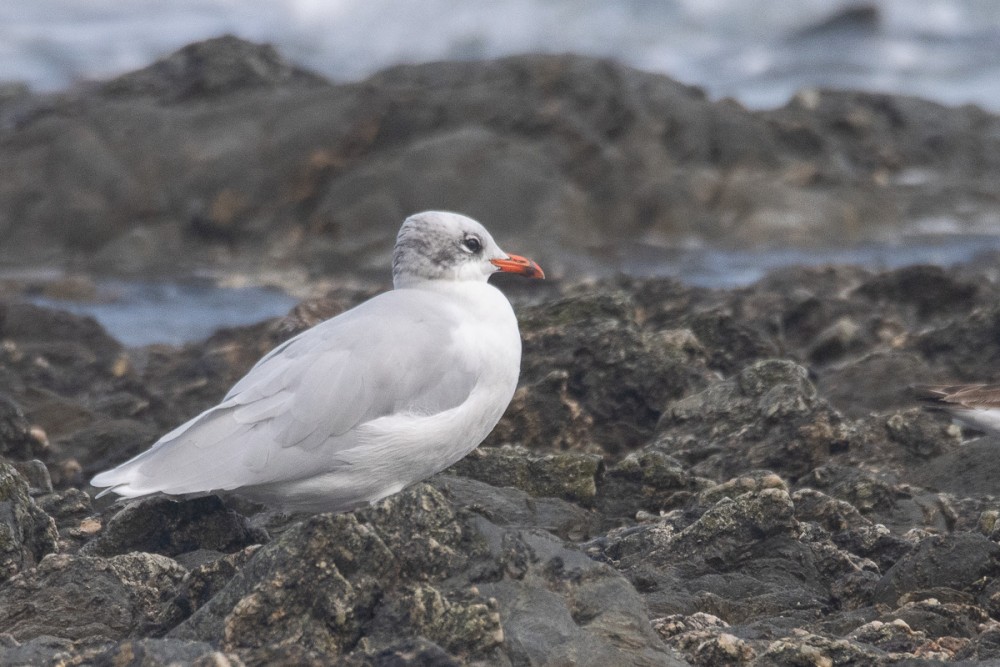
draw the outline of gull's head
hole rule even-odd
[[[537,264],[522,257],[505,253],[481,224],[471,218],[451,212],[429,211],[410,216],[404,222],[398,234],[393,255],[393,272],[394,286],[398,288],[429,280],[462,281],[486,281],[490,275],[499,271],[521,274],[530,277],[544,278],[544,274]]]

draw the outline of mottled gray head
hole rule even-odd
[[[468,280],[485,281],[496,271],[508,271],[536,277],[545,277],[538,265],[522,258],[509,255],[500,249],[487,230],[478,222],[460,214],[437,211],[429,211],[410,216],[404,222],[398,234],[393,255],[393,272],[394,286],[398,288],[429,280]]]

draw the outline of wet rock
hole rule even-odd
[[[777,360],[756,362],[731,379],[715,383],[702,392],[671,403],[657,426],[656,448],[692,465],[692,470],[702,476],[722,480],[754,468],[764,468],[794,478],[805,474],[838,450],[847,448],[850,434],[844,429],[840,415],[816,394],[805,369],[790,362]]]
[[[166,102],[179,102],[187,99],[211,97],[259,87],[273,88],[283,86],[317,86],[325,83],[321,77],[289,63],[270,45],[256,45],[232,36],[224,36],[189,45],[143,69],[123,75],[104,84],[99,88],[103,94],[116,97],[129,96],[151,96]]]
[[[504,446],[499,448],[482,447],[475,450],[450,469],[457,474],[482,481],[493,486],[512,486],[537,497],[554,497],[592,507],[597,492],[596,477],[603,460],[599,456],[576,452],[566,452],[555,454],[537,455],[522,447]]]
[[[42,461],[34,459],[26,461],[14,461],[9,463],[25,481],[28,485],[29,494],[36,498],[41,495],[53,492],[53,488],[51,478],[48,469]]]
[[[717,308],[703,311],[697,311],[681,321],[692,330],[698,340],[708,351],[708,366],[727,375],[733,374],[751,363],[778,356],[778,348],[770,337],[761,331],[740,321],[729,310]]]
[[[933,597],[915,602],[909,602],[887,614],[883,614],[882,619],[888,621],[902,621],[911,631],[921,633],[926,637],[954,637],[971,638],[977,636],[983,627],[990,619],[988,614],[981,608],[968,604],[941,602]]]
[[[189,617],[225,587],[259,549],[261,545],[253,545],[231,554],[223,554],[206,550],[201,550],[178,557],[178,561],[189,569],[169,604],[163,609],[159,619],[159,625],[168,628],[175,627]]]
[[[641,603],[623,578],[543,533],[501,528],[482,518],[459,518],[442,494],[421,484],[358,515],[318,515],[291,527],[272,543],[261,548],[219,593],[173,631],[171,636],[217,642],[250,655],[263,648],[293,643],[305,650],[331,654],[351,654],[352,659],[396,645],[404,637],[424,636],[456,658],[497,660],[506,655],[531,665],[540,661],[555,640],[565,652],[607,660],[608,656],[660,665],[669,656],[655,638],[641,610]],[[623,634],[630,636],[629,651],[611,638]],[[263,622],[277,613],[287,621],[278,625]],[[545,591],[529,585],[526,580],[549,583]],[[619,592],[615,595],[596,595],[610,586]],[[542,599],[545,605],[527,604]]]
[[[610,517],[633,517],[640,511],[655,513],[676,509],[687,504],[697,492],[710,485],[711,481],[694,476],[681,462],[652,446],[630,454],[621,461],[608,468],[602,478],[599,489],[598,504],[603,514]]]
[[[611,532],[596,555],[616,564],[644,597],[652,612],[657,615],[690,614],[700,611],[713,614],[730,623],[741,622],[745,619],[790,614],[802,619],[816,616],[829,600],[829,555],[815,552],[808,542],[797,540],[799,527],[793,516],[793,507],[787,492],[780,489],[767,489],[721,500],[693,522],[685,526],[674,525],[669,514],[659,523]],[[842,565],[854,569],[846,560]]]
[[[955,653],[955,659],[981,663],[992,660],[994,661],[1000,659],[1000,627],[993,626],[987,629],[972,641]]]
[[[446,495],[453,504],[481,515],[500,526],[526,528],[539,528],[567,540],[577,542],[598,534],[601,524],[600,515],[565,501],[554,498],[535,498],[520,490],[511,488],[499,488],[471,479],[447,475],[440,475],[428,481]]]
[[[956,445],[957,438],[954,434],[940,438],[937,442],[948,447],[939,456],[920,461],[907,476],[912,483],[938,491],[945,491],[963,496],[982,495],[994,495],[998,493],[997,479],[1000,474],[1000,465],[997,460],[997,442],[989,438],[981,438],[963,445]]]
[[[226,666],[239,663],[236,656],[228,656],[206,643],[171,639],[141,639],[121,643],[108,650],[93,657],[90,663],[97,667],[167,667],[182,664],[194,667]]]
[[[507,655],[514,664],[547,664],[553,655],[568,656],[578,664],[593,665],[625,663],[639,665],[680,665],[684,662],[662,645],[649,625],[643,603],[633,588],[609,567],[592,561],[579,552],[567,550],[551,536],[525,531],[514,533],[499,531],[480,523],[481,534],[486,538],[492,558],[507,572],[500,580],[479,582],[476,586],[483,594],[496,599],[499,605]]]
[[[12,466],[0,460],[0,582],[6,581],[12,576],[31,568],[41,561],[44,556],[56,550],[57,536],[55,522],[35,504],[29,493],[28,485]]]
[[[67,395],[93,389],[94,376],[106,381],[114,377],[114,365],[124,350],[93,318],[74,315],[67,312],[44,308],[25,303],[7,303],[0,335],[14,344],[5,350],[9,361],[18,370],[22,383],[43,387]]]
[[[852,664],[888,664],[887,656],[884,652],[844,639],[835,639],[807,633],[796,636],[780,639],[770,643],[765,651],[760,652],[753,665],[761,667],[773,665],[777,667],[794,667],[799,665]]]
[[[904,556],[884,574],[875,589],[876,600],[895,606],[903,595],[929,591],[933,596],[933,589],[950,589],[961,592],[974,592],[974,588],[982,578],[995,576],[1000,568],[1000,546],[978,533],[953,533],[955,534],[930,536],[920,541],[914,550]]]
[[[919,332],[910,343],[911,348],[936,367],[941,368],[941,373],[954,381],[963,379],[973,382],[984,377],[992,377],[1000,367],[1000,346],[997,342],[1000,338],[1000,308],[992,305],[976,309],[964,317],[956,317],[928,330]]]
[[[857,293],[872,301],[875,306],[881,307],[890,302],[894,308],[903,304],[915,308],[917,316],[924,318],[933,314],[970,311],[978,304],[980,289],[973,283],[959,279],[947,274],[943,268],[936,266],[916,265],[878,274],[857,288]]]
[[[22,641],[46,635],[73,640],[97,637],[111,640],[144,636],[156,630],[156,619],[161,599],[171,594],[186,572],[175,562],[163,556],[133,553],[107,559],[57,554],[51,554],[42,559],[38,566],[13,577],[0,586],[0,598],[5,601],[0,607],[0,625],[17,640]]]
[[[83,548],[85,554],[105,557],[133,551],[140,551],[173,556],[198,549],[209,549],[224,552],[232,552],[249,545],[267,542],[267,536],[265,532],[250,525],[246,518],[227,508],[217,496],[209,496],[190,500],[178,500],[161,497],[153,497],[130,502],[107,520],[104,529],[98,537]]]
[[[160,429],[149,423],[131,419],[100,419],[53,441],[54,456],[63,459],[72,459],[78,462],[81,468],[80,473],[83,479],[88,480],[98,472],[108,469],[148,448],[161,434]]]
[[[20,406],[8,396],[0,394],[0,456],[16,461],[25,461],[38,457],[44,450],[44,441],[32,433],[32,428]]]
[[[486,443],[519,443],[533,449],[571,449],[620,455],[644,443],[651,433],[667,400],[704,383],[705,371],[689,363],[685,352],[666,346],[661,338],[643,332],[636,321],[636,305],[624,294],[614,293],[572,297],[542,306],[521,309],[519,317],[524,349],[520,385],[507,412]]]
[[[16,666],[26,665],[54,665],[69,661],[75,657],[78,652],[72,641],[52,636],[40,636],[24,642],[19,642],[8,634],[0,635],[0,664]]]
[[[911,408],[913,404],[912,394],[906,389],[913,385],[930,382],[938,375],[928,363],[915,354],[905,352],[876,350],[840,365],[825,369],[816,380],[817,389],[830,403],[847,417],[858,418],[866,417],[872,413]]]

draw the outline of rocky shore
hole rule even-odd
[[[608,61],[572,56],[521,56],[486,62],[440,63],[392,68],[356,84],[333,85],[289,63],[271,48],[224,37],[187,47],[142,70],[58,95],[37,95],[12,85],[0,92],[0,266],[48,266],[135,276],[193,270],[316,277],[335,274],[381,278],[398,224],[407,214],[426,209],[456,210],[486,222],[496,236],[541,262],[550,275],[580,275],[596,268],[618,268],[634,246],[804,247],[897,238],[905,232],[989,230],[998,218],[995,184],[1000,178],[1000,119],[975,107],[951,108],[909,97],[806,89],[781,109],[751,112],[730,101],[713,102],[696,88]]]
[[[180,502],[157,498],[111,506],[86,494],[90,474],[141,449],[177,421],[214,403],[262,352],[299,329],[366,296],[364,289],[305,304],[287,318],[224,332],[184,347],[123,348],[91,320],[11,301],[0,308],[2,394],[0,425],[0,664],[316,664],[385,665],[498,664],[799,665],[803,664],[930,665],[939,661],[1000,659],[1000,510],[996,442],[986,437],[963,444],[963,433],[945,417],[916,409],[906,387],[915,382],[975,380],[1000,375],[1000,288],[983,273],[918,266],[882,274],[844,267],[782,270],[745,289],[715,291],[666,280],[623,279],[510,288],[525,339],[522,381],[511,408],[487,443],[452,469],[369,509],[342,516],[276,517],[212,497]]]
[[[973,108],[949,109],[919,100],[813,90],[777,111],[751,113],[665,79],[606,62],[564,56],[397,68],[351,86],[332,86],[264,48],[225,38],[190,47],[142,71],[58,97],[0,94],[0,260],[19,268],[47,262],[78,271],[146,275],[216,266],[223,272],[292,271],[313,287],[328,279],[339,286],[300,304],[287,317],[219,332],[195,344],[126,348],[92,320],[18,300],[16,280],[0,293],[0,664],[5,665],[724,665],[930,665],[1000,660],[1000,477],[995,439],[963,431],[945,416],[919,409],[907,388],[914,383],[997,381],[1000,376],[1000,280],[994,256],[949,269],[915,266],[883,272],[845,266],[780,269],[744,289],[712,290],[669,279],[615,277],[500,283],[515,305],[524,343],[521,382],[509,411],[485,444],[451,469],[372,507],[346,515],[276,516],[237,500],[151,498],[118,505],[89,496],[86,480],[217,401],[262,354],[297,332],[368,297],[385,277],[392,235],[406,212],[450,207],[482,218],[504,243],[566,268],[624,243],[693,236],[736,244],[878,237],[946,212],[971,230],[996,214],[1000,120]],[[336,276],[377,271],[378,281],[339,282]]]

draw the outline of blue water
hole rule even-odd
[[[99,281],[97,299],[83,302],[37,297],[30,300],[37,304],[92,316],[113,336],[127,346],[140,346],[155,343],[180,344],[205,338],[219,328],[251,324],[273,317],[285,315],[298,301],[278,290],[263,288],[220,288],[207,281],[175,282],[143,282]]]
[[[781,105],[799,89],[813,87],[853,88],[911,94],[951,104],[971,102],[1000,111],[1000,2],[989,0],[613,0],[425,0],[403,4],[394,0],[275,0],[265,3],[213,0],[6,0],[0,4],[0,81],[23,81],[38,90],[59,90],[79,81],[110,77],[142,66],[188,43],[226,33],[274,44],[287,57],[338,81],[356,80],[393,64],[448,59],[480,59],[525,52],[574,53],[610,57],[705,88],[714,97],[731,96],[754,108]],[[849,21],[831,21],[841,12],[857,6],[872,8]]]
[[[219,287],[208,281],[171,282],[167,283],[99,281],[97,300],[80,302],[38,297],[31,299],[34,303],[95,317],[109,333],[128,346],[141,346],[156,343],[180,344],[205,338],[219,328],[252,324],[268,318],[285,315],[297,300],[277,290],[256,287],[235,289]],[[750,251],[707,249],[673,250],[636,246],[628,249],[628,260],[593,267],[598,274],[621,272],[644,277],[676,277],[689,284],[714,288],[728,288],[751,284],[773,269],[793,265],[854,264],[876,270],[896,268],[912,264],[931,264],[948,266],[972,260],[982,253],[1000,253],[1000,236],[982,235],[945,235],[909,238],[899,243],[873,243],[851,248],[816,250],[786,249]]]
[[[875,270],[888,270],[915,264],[929,264],[947,267],[970,261],[985,253],[1000,253],[1000,236],[983,234],[909,236],[899,241],[870,242],[859,246],[819,249],[780,248],[747,251],[704,248],[675,251],[635,246],[625,249],[628,259],[620,264],[621,270],[634,275],[652,277],[676,277],[689,284],[715,288],[739,287],[756,281],[772,270],[793,265],[812,266],[831,264],[851,264]]]

